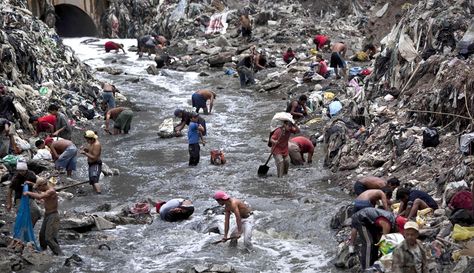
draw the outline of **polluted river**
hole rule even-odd
[[[142,272],[175,272],[203,264],[229,264],[238,272],[337,272],[331,263],[337,247],[329,226],[330,218],[341,204],[348,201],[348,197],[328,180],[329,173],[323,167],[322,145],[317,146],[312,165],[297,168],[291,165],[288,177],[277,178],[273,158],[269,163],[269,177],[260,179],[257,175],[258,166],[264,164],[270,152],[266,142],[272,116],[286,107],[286,102],[281,96],[240,89],[238,79],[224,74],[222,70],[217,70],[208,77],[202,77],[196,73],[165,70],[161,75],[147,75],[146,68],[155,62],[145,56],[139,59],[135,52],[119,53],[105,53],[103,49],[104,40],[81,45],[86,38],[64,39],[64,43],[75,49],[79,58],[93,68],[108,66],[124,70],[122,75],[112,75],[102,72],[95,73],[100,80],[113,83],[130,102],[135,113],[130,134],[115,136],[106,135],[101,127],[103,120],[97,120],[96,126],[102,145],[102,160],[111,167],[120,170],[120,176],[101,178],[103,195],[93,195],[89,186],[84,188],[89,194],[64,201],[59,209],[91,213],[97,206],[107,203],[117,208],[146,200],[168,200],[172,198],[187,198],[193,201],[196,210],[189,220],[172,223],[161,221],[152,207],[154,221],[147,225],[122,225],[113,230],[84,233],[81,239],[61,242],[65,255],[78,254],[84,261],[83,266],[75,268],[55,267],[45,270],[49,272]],[[186,133],[181,137],[164,139],[157,136],[158,127],[163,120],[172,116],[175,108],[190,109],[192,92],[200,89],[216,90],[217,96],[212,115],[205,116],[208,133],[205,146],[201,146],[201,161],[197,167],[188,167],[188,147]],[[224,190],[232,196],[247,201],[254,212],[255,222],[252,241],[255,248],[248,253],[240,242],[237,248],[229,248],[227,244],[210,244],[223,236],[206,230],[208,226],[217,225],[223,227],[224,215],[205,215],[206,210],[219,205],[211,197],[216,190]],[[210,165],[209,158],[211,148],[224,150],[227,163],[221,166]],[[87,176],[85,158],[80,157],[78,172],[74,175],[78,178]],[[136,44],[136,39],[115,40],[124,44],[126,48]],[[112,250],[99,250],[98,246],[105,242]],[[138,82],[128,81],[132,78],[140,78]]]

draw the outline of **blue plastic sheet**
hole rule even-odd
[[[19,209],[17,213],[14,229],[14,238],[20,239],[22,241],[26,243],[30,242],[34,244],[37,250],[39,250],[38,244],[36,243],[31,217],[29,202],[30,197],[22,195]],[[28,186],[26,183],[23,187],[23,192],[28,191]]]

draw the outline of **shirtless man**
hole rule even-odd
[[[192,96],[192,106],[196,108],[196,111],[198,114],[201,107],[206,115],[211,113],[213,107],[213,103],[216,97],[217,96],[215,92],[208,90],[197,90]],[[207,100],[209,100],[209,108],[208,110],[207,104]]]
[[[253,220],[252,213],[250,209],[247,204],[242,201],[238,199],[232,198],[223,191],[218,191],[214,193],[214,198],[218,203],[220,205],[225,205],[225,213],[224,234],[223,241],[231,240],[231,246],[237,246],[237,241],[243,233],[244,237],[244,244],[248,250],[252,248],[251,240],[253,225]],[[231,233],[230,238],[227,237],[229,230],[230,215],[232,212],[235,216],[236,220],[236,226]]]
[[[391,178],[387,181],[384,179],[377,177],[372,176],[369,176],[360,178],[355,182],[354,187],[354,191],[357,196],[358,196],[363,192],[369,189],[381,189],[387,186],[393,191],[393,190],[399,186],[400,186],[400,181],[396,178]]]
[[[370,189],[363,192],[358,196],[354,202],[354,206],[353,213],[354,213],[365,208],[371,207],[375,207],[375,206],[380,199],[384,209],[388,211],[389,209],[389,201],[392,195],[392,190],[386,186],[383,190],[377,189]],[[353,242],[355,241],[357,234],[357,229],[353,228],[352,227],[349,244],[350,248],[350,252],[353,252]]]
[[[49,247],[55,255],[62,255],[61,249],[58,243],[58,234],[60,221],[58,211],[58,196],[54,188],[48,184],[47,180],[42,178],[38,178],[35,185],[35,189],[43,193],[36,193],[27,191],[22,194],[39,200],[43,200],[44,204],[45,212],[44,218],[39,235],[39,239],[41,248],[45,251],[49,245]]]
[[[251,22],[249,16],[250,15],[244,15],[244,14],[240,16],[240,21],[242,37],[247,39],[247,41],[249,41],[251,40],[252,30]]]
[[[46,146],[50,147],[52,157],[55,162],[55,166],[57,170],[66,169],[68,178],[72,175],[72,171],[76,171],[77,157],[77,149],[73,142],[69,140],[65,139],[61,139],[54,141],[52,137],[47,137],[44,142]]]
[[[345,44],[341,42],[337,42],[331,46],[331,52],[330,67],[333,67],[336,75],[336,78],[339,79],[341,78],[338,73],[338,68],[339,66],[342,70],[342,75],[346,81],[347,77],[346,64],[344,60],[346,56],[347,48]]]
[[[118,91],[114,85],[107,83],[103,82],[101,83],[102,91],[102,98],[103,100],[101,106],[102,110],[105,111],[116,107],[115,97],[115,93],[118,92]]]
[[[124,107],[117,107],[108,110],[105,116],[105,131],[109,133],[110,133],[109,128],[110,119],[114,120],[113,133],[111,134],[122,134],[120,133],[128,134],[133,116],[133,113],[131,109]]]
[[[101,194],[100,186],[98,184],[102,167],[101,154],[101,145],[98,140],[98,137],[95,132],[91,130],[87,130],[84,135],[87,143],[87,147],[81,148],[80,153],[88,157],[88,162],[89,182],[93,187],[93,188],[97,194]]]

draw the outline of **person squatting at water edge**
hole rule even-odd
[[[228,194],[223,191],[215,191],[214,198],[220,206],[224,205],[225,211],[224,234],[222,241],[226,241],[231,239],[230,246],[237,246],[237,242],[243,233],[244,239],[244,244],[247,250],[251,250],[253,246],[251,240],[254,222],[253,215],[252,211],[246,203],[240,200],[235,198],[231,198]],[[229,228],[230,216],[232,212],[235,216],[236,226],[232,230],[228,238]]]

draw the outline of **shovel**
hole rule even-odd
[[[280,139],[283,134],[283,131],[280,135],[280,136],[277,141],[277,144],[273,146],[270,154],[264,165],[260,165],[258,169],[258,176],[266,176],[270,167],[266,165],[269,163],[269,162],[276,146],[278,145]]]
[[[219,241],[212,242],[211,244],[216,245],[220,243],[226,242],[226,241],[234,239],[238,239],[240,237],[230,237],[228,238],[219,240]]]

